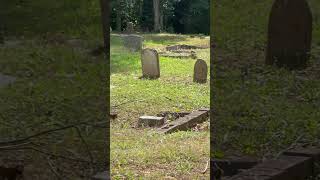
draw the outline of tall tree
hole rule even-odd
[[[156,32],[160,32],[161,30],[160,15],[161,17],[160,10],[160,0],[153,0],[153,4],[154,16],[154,31]]]
[[[110,24],[109,17],[110,7],[109,0],[100,0],[101,18],[102,24],[102,28],[104,43],[104,48],[106,56],[107,67],[110,67]],[[110,123],[106,123],[106,127],[107,133],[106,131],[104,142],[105,140],[106,145],[104,151],[106,159],[107,165],[106,170],[108,174],[109,177],[110,175],[110,149],[108,145],[110,142]],[[108,87],[105,93],[104,89],[102,93],[104,95],[106,102],[110,102],[110,91]],[[106,80],[105,84],[106,84],[111,81],[110,80],[110,68],[106,68],[106,74],[107,76],[102,79]],[[109,117],[110,111],[110,104],[107,104],[106,108],[105,106],[106,112],[106,117],[109,121],[110,119],[110,115]]]
[[[123,0],[117,0],[117,5],[116,10],[117,8],[116,13],[116,30],[120,32],[121,30],[122,25],[121,16],[122,15],[121,10],[122,12],[121,5],[122,4],[121,1]]]

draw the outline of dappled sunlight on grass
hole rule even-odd
[[[138,179],[136,178],[162,179],[166,176],[170,176],[182,179],[189,178],[196,179],[209,177],[209,172],[205,174],[199,172],[204,168],[209,157],[209,131],[193,132],[179,132],[167,135],[161,135],[150,129],[133,129],[140,115],[155,115],[161,111],[169,111],[173,112],[192,111],[198,108],[205,107],[209,107],[209,85],[210,81],[204,84],[198,84],[193,82],[193,73],[195,60],[190,58],[180,59],[165,57],[160,56],[160,78],[153,80],[138,78],[142,75],[141,68],[140,54],[136,53],[131,53],[124,49],[119,40],[113,44],[111,40],[111,71],[113,72],[111,76],[111,105],[114,110],[118,112],[118,118],[112,121],[111,139],[112,173],[112,177],[117,178]],[[190,43],[190,45],[194,45],[189,36],[185,35],[163,34],[143,34],[145,38],[144,47],[162,49],[168,44]],[[209,64],[209,49],[194,50],[199,54],[199,58],[203,58]],[[202,38],[200,43],[206,44],[208,40]]]
[[[204,167],[209,154],[209,140],[208,142],[209,132],[179,132],[164,136],[153,131],[143,130],[138,131],[134,129],[124,129],[112,128],[111,133],[111,150],[112,148],[111,156],[113,160],[112,163],[112,172],[113,176],[117,176],[118,173],[128,178],[129,174],[122,174],[123,172],[128,170],[134,173],[135,178],[148,176],[147,171],[151,172],[157,169],[159,174],[154,172],[151,177],[160,176],[164,177],[167,172],[165,171],[169,171],[180,177],[187,173],[190,173],[192,177],[207,177],[197,172],[197,167]],[[173,172],[171,168],[175,169]]]

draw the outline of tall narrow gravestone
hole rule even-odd
[[[309,56],[311,46],[312,32],[312,15],[310,9],[306,0],[276,0],[273,5],[269,19],[268,36],[268,40],[266,56],[266,64],[271,65],[275,64],[279,67],[285,67],[289,69],[302,69],[306,67]]]
[[[201,59],[198,59],[195,64],[194,67],[194,77],[193,81],[199,83],[206,83],[207,81],[207,77],[208,69],[207,65],[205,61]]]
[[[142,72],[144,78],[146,78],[155,79],[160,77],[159,57],[159,56],[156,50],[152,49],[143,49],[141,54]]]

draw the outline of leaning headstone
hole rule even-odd
[[[155,79],[160,77],[159,57],[159,56],[156,50],[152,49],[144,49],[141,54],[142,72],[143,76],[142,77],[146,78]]]
[[[273,5],[270,16],[269,20],[268,35],[268,39],[266,59],[266,65],[276,65],[279,67],[285,67],[289,69],[302,69],[306,67],[309,56],[311,46],[312,32],[312,14],[306,0],[276,0]]]
[[[2,88],[12,83],[16,80],[16,78],[11,76],[5,75],[0,73],[0,88]]]
[[[197,83],[206,83],[207,81],[207,77],[208,69],[207,65],[205,61],[201,59],[198,59],[195,64],[194,67],[194,77],[193,81]]]
[[[124,46],[129,49],[129,50],[134,52],[141,51],[143,42],[143,37],[138,35],[130,34],[132,35],[126,35],[122,36],[123,38]]]

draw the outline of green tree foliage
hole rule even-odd
[[[175,14],[174,21],[174,27],[176,32],[181,33],[202,33],[209,34],[210,22],[210,14],[209,7],[210,9],[210,4],[209,0],[199,0],[195,1],[189,0],[182,0],[180,1],[175,3],[174,9],[175,7],[174,16]]]
[[[210,5],[209,0],[200,0],[196,1],[188,0],[161,0],[161,4],[160,9],[162,17],[162,31],[168,32],[185,33],[202,33],[209,34],[209,28],[210,20],[209,9]],[[116,19],[117,11],[121,11],[122,30],[125,30],[127,22],[133,22],[135,25],[137,27],[143,31],[152,31],[154,25],[153,4],[153,0],[121,0],[121,6],[116,5],[118,0],[112,0],[112,6],[111,23],[112,29],[116,29]]]

